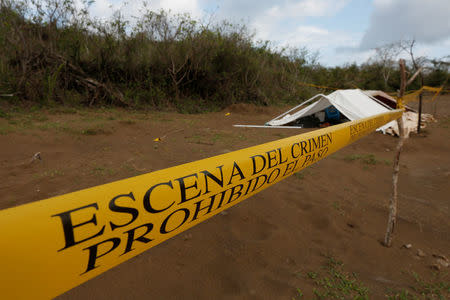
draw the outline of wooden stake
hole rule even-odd
[[[422,109],[423,89],[419,95],[419,107],[418,118],[418,122],[417,133],[420,133],[422,110]],[[424,84],[424,80],[422,75],[420,72],[421,84],[421,89],[423,88]],[[421,70],[421,69],[422,68],[418,69]]]
[[[423,92],[421,92],[419,96],[419,105],[418,118],[417,133],[420,133],[421,125],[422,108],[422,103],[423,95],[422,97]]]
[[[391,248],[393,235],[397,219],[398,196],[398,192],[397,188],[399,169],[400,161],[400,157],[405,138],[403,122],[403,118],[401,116],[397,121],[399,133],[399,140],[396,148],[396,152],[394,160],[392,193],[391,198],[389,204],[389,214],[386,235],[385,234],[384,245]],[[397,108],[403,108],[402,98],[404,94],[406,87],[406,80],[405,61],[401,58],[399,62],[400,67],[401,77],[401,81],[400,88],[398,96]]]

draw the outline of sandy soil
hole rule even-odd
[[[399,186],[399,221],[392,248],[385,248],[380,243],[386,229],[387,205],[391,189],[392,162],[397,138],[375,133],[347,147],[328,158],[237,205],[227,211],[142,254],[61,296],[60,299],[289,299],[298,296],[297,288],[301,289],[305,299],[313,299],[313,289],[319,287],[308,273],[320,271],[329,254],[342,261],[347,273],[355,272],[359,281],[369,288],[370,299],[382,299],[396,291],[418,288],[413,272],[429,283],[435,280],[449,282],[448,269],[442,268],[436,278],[431,267],[436,261],[433,253],[450,257],[450,128],[450,96],[440,98],[437,107],[427,104],[425,111],[437,110],[438,122],[430,125],[422,134],[413,136],[406,142],[402,156]],[[233,128],[232,124],[262,124],[285,109],[236,105],[223,112],[194,115],[186,115],[164,112],[131,112],[107,109],[43,111],[10,113],[9,119],[0,118],[0,177],[0,209],[10,207],[215,155],[296,134],[305,130]],[[35,152],[41,152],[42,161],[28,164]],[[426,254],[423,258],[416,254],[419,248]],[[412,244],[410,249],[401,248],[405,244]],[[152,141],[161,136],[162,142]]]

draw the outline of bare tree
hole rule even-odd
[[[168,12],[163,11],[155,12],[144,5],[144,12],[141,18],[139,19],[135,28],[135,32],[141,32],[145,33],[148,39],[154,43],[155,54],[162,65],[164,65],[167,73],[171,79],[175,97],[178,101],[181,96],[180,88],[187,80],[187,78],[192,69],[191,65],[195,59],[193,45],[192,41],[197,33],[200,25],[187,14],[178,14],[172,15]]]
[[[402,49],[400,41],[395,43],[385,44],[385,45],[375,48],[376,54],[376,60],[382,67],[382,74],[384,82],[385,89],[387,89],[390,76],[394,67],[395,62]]]
[[[413,40],[409,40],[403,41],[401,42],[401,46],[404,51],[409,54],[413,67],[413,71],[415,72],[419,72],[419,76],[421,84],[422,88],[424,84],[424,79],[421,71],[418,70],[422,70],[427,60],[425,57],[415,57],[414,54],[414,47],[416,42],[415,39],[411,39]],[[417,133],[420,133],[421,122],[422,106],[422,93],[420,93],[419,98],[419,105]]]
[[[411,63],[413,68],[413,72],[416,72],[419,68],[424,66],[425,62],[427,61],[426,57],[421,56],[417,57],[414,54],[416,44],[416,40],[414,39],[410,39],[412,40],[404,40],[400,42],[400,47],[402,51],[409,55],[411,59]],[[418,75],[422,78],[421,74]]]

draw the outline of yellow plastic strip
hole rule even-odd
[[[442,91],[443,89],[443,87],[439,88],[438,88],[430,102],[434,102],[434,101]]]
[[[384,124],[401,116],[403,110],[396,110],[372,117],[342,124],[205,159],[55,197],[0,211],[1,240],[0,245],[1,269],[0,291],[2,299],[47,299],[59,295],[207,219],[291,175],[307,167],[371,132]]]
[[[450,91],[450,90],[444,90],[442,86],[438,88],[426,86],[424,86],[419,89],[420,90],[412,90],[405,93],[405,96],[412,95],[414,96],[410,98],[414,98],[418,96],[421,92],[425,90],[426,91],[435,92],[435,94],[430,102],[434,101],[434,100],[438,95],[438,94],[442,92],[445,93],[449,93]],[[396,98],[398,93],[396,92],[390,92],[386,94],[388,94]],[[412,99],[408,101],[413,101],[416,99]]]
[[[431,87],[427,86],[423,86],[418,90],[409,91],[404,95],[403,99],[403,103],[405,104],[417,100],[419,95],[424,91],[434,92],[435,93],[432,98],[431,100],[425,102],[433,102],[437,97],[443,91],[443,86],[438,88]],[[398,97],[395,98],[398,99]]]

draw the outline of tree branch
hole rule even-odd
[[[419,75],[423,68],[424,67],[420,67],[413,75],[406,83],[406,87],[407,86],[413,82],[415,78]]]

